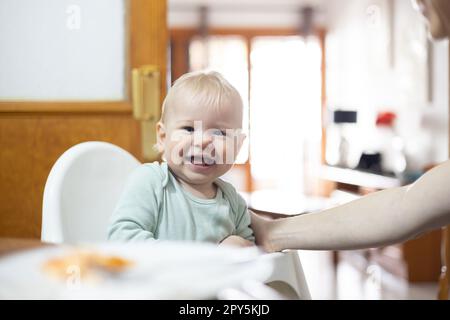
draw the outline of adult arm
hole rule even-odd
[[[268,251],[278,251],[286,249],[335,250],[345,250],[377,247],[399,242],[414,238],[423,233],[450,224],[450,160],[429,171],[414,183],[408,186],[389,189],[374,193],[349,203],[316,213],[306,214],[288,218],[272,220],[251,212],[252,227],[256,237],[257,244],[262,246]]]

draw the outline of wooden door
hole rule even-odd
[[[449,300],[450,276],[450,269],[449,271],[450,263],[450,235],[449,228],[448,226],[442,230],[442,242],[441,247],[442,261],[441,274],[439,284],[438,300]]]
[[[439,280],[439,284],[438,299],[441,300],[448,300],[450,291],[450,225],[442,229],[441,255],[441,275]],[[449,158],[450,156],[450,129],[449,131]],[[450,117],[450,100],[449,102],[449,119]],[[450,63],[450,52],[449,50],[448,58]],[[450,82],[449,84],[449,88],[448,92],[450,92]],[[450,76],[450,68],[448,72]]]
[[[129,151],[141,161],[149,160],[142,157],[141,123],[133,118],[131,92],[131,69],[150,64],[159,67],[161,78],[160,98],[164,97],[165,92],[166,56],[168,37],[166,21],[166,0],[123,0],[125,37],[124,44],[124,76],[125,90],[124,98],[113,100],[56,101],[4,99],[0,101],[0,237],[40,238],[41,228],[42,201],[45,182],[52,166],[59,156],[66,150],[77,143],[95,140],[113,143]],[[89,76],[96,77],[95,70],[91,70]],[[42,43],[43,46],[52,44],[50,38],[48,43]],[[94,28],[103,28],[99,22]],[[90,12],[83,12],[87,17]]]

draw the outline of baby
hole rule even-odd
[[[241,97],[235,88],[217,72],[196,72],[186,74],[178,79],[168,93],[164,101],[161,120],[157,124],[157,142],[156,147],[162,155],[163,163],[143,164],[132,173],[116,208],[108,231],[109,239],[123,241],[146,240],[180,240],[201,241],[240,246],[250,246],[254,244],[254,236],[249,226],[250,216],[245,202],[232,185],[220,179],[232,166],[245,138],[242,132],[243,107]]]

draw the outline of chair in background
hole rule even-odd
[[[47,179],[44,191],[41,239],[46,242],[59,243],[71,243],[97,241],[106,241],[107,237],[106,231],[109,218],[122,191],[127,178],[133,169],[140,165],[140,162],[124,149],[109,143],[92,141],[78,144],[72,147],[62,154],[53,166]]]

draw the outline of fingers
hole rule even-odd
[[[219,245],[237,246],[240,247],[249,247],[254,246],[254,243],[239,236],[234,235],[230,235],[222,241]]]

